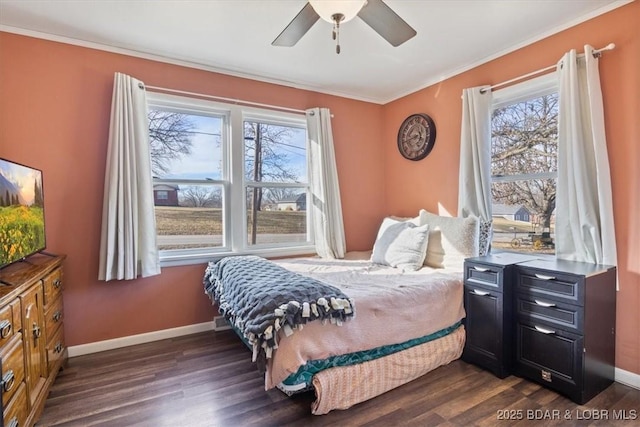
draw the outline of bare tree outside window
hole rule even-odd
[[[192,186],[182,186],[179,197],[179,202],[181,206],[190,207],[207,207],[220,209],[222,206],[222,195],[220,190],[216,188],[209,188],[201,186]]]
[[[494,247],[509,246],[513,249],[554,252],[553,231],[553,220],[556,199],[558,102],[557,92],[528,100],[511,104],[494,110],[492,114],[492,196],[494,207]]]
[[[264,215],[262,221],[260,212],[266,208],[272,211],[282,210],[282,203],[306,193],[305,185],[298,185],[306,183],[306,146],[295,143],[295,138],[302,130],[292,127],[272,124],[255,121],[244,121],[245,156],[245,179],[249,184],[247,188],[247,213],[248,243],[257,245],[260,224],[265,222]],[[304,215],[305,222],[294,220],[297,226],[280,228],[287,234],[305,235],[299,238],[306,241],[306,215]],[[291,183],[293,186],[284,186],[266,187],[261,183]]]
[[[215,129],[220,127],[223,119],[215,116],[187,114],[168,110],[151,108],[148,113],[150,144],[150,154],[154,179],[154,200],[159,247],[164,250],[222,246],[223,242],[222,184],[211,177],[221,178],[222,172],[213,159],[221,157],[221,133]]]
[[[188,155],[191,153],[192,139],[195,129],[193,124],[188,115],[185,114],[152,109],[148,111],[149,126],[150,148],[150,154],[152,166],[152,171],[154,176],[161,176],[170,171],[170,162],[177,159],[183,155]]]

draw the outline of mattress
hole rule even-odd
[[[345,260],[329,260],[318,258],[298,258],[279,260],[274,262],[288,269],[323,281],[337,287],[355,301],[356,316],[340,325],[311,322],[288,337],[280,336],[277,349],[267,363],[267,371],[265,375],[265,388],[270,389],[279,384],[310,362],[407,342],[445,330],[459,323],[464,316],[462,272],[425,267],[415,272],[403,272],[398,269],[374,264],[369,261],[370,253],[350,253]]]

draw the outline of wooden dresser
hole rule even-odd
[[[0,270],[0,357],[2,361],[2,375],[0,385],[2,392],[3,426],[33,426],[41,414],[50,388],[58,372],[67,359],[67,350],[64,341],[62,288],[63,282],[63,273],[62,264],[65,257],[38,254]]]

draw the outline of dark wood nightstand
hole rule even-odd
[[[517,320],[515,334],[515,357],[514,370],[515,374],[537,382],[566,395],[579,404],[585,403],[610,385],[614,381],[615,358],[616,284],[616,267],[552,259],[520,263],[515,270],[515,315]]]
[[[466,312],[465,326],[467,336],[462,359],[491,371],[498,377],[503,378],[510,374],[513,360],[513,327],[514,323],[512,311],[513,303],[513,275],[514,267],[517,263],[535,259],[535,257],[521,254],[499,253],[465,260],[464,271],[464,304]]]

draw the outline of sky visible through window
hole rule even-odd
[[[200,180],[204,179],[219,180],[223,179],[223,161],[222,132],[224,121],[222,117],[206,116],[189,114],[187,118],[190,124],[190,154],[182,154],[168,161],[168,172],[159,177],[163,179],[195,179]],[[307,172],[306,147],[306,131],[301,128],[290,127],[286,137],[275,143],[278,154],[286,158],[288,170],[298,176],[300,180],[305,181]]]

